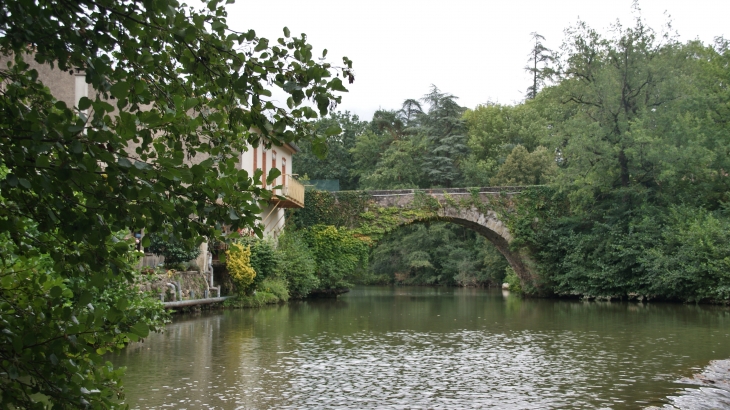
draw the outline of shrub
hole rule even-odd
[[[239,295],[235,298],[229,299],[224,302],[224,307],[249,308],[261,307],[268,304],[275,304],[280,302],[279,298],[275,295],[271,293],[261,291],[250,295]]]
[[[504,278],[505,282],[509,284],[509,290],[513,292],[520,293],[522,292],[521,282],[519,278],[511,266],[507,266],[505,269],[505,276]]]
[[[262,281],[258,289],[263,292],[270,293],[276,296],[280,301],[284,302],[288,301],[290,296],[286,280],[279,278],[270,277]]]
[[[278,266],[280,258],[272,240],[268,239],[261,239],[254,237],[244,237],[237,241],[245,247],[249,247],[251,252],[250,259],[251,267],[255,270],[256,274],[253,283],[253,289],[261,289],[261,284],[265,279],[276,275],[278,270]]]
[[[706,210],[687,207],[676,207],[671,210],[667,223],[663,229],[661,243],[650,249],[642,256],[641,261],[645,266],[652,293],[688,301],[719,300],[727,301],[730,297],[730,232],[730,220],[720,215],[714,215]]]
[[[249,246],[244,247],[241,243],[233,243],[227,252],[227,267],[229,274],[236,286],[238,293],[242,295],[248,291],[253,283],[256,276],[256,272],[251,265],[251,250]]]
[[[171,239],[165,235],[157,233],[149,233],[150,245],[148,248],[153,254],[165,256],[165,267],[169,269],[173,268],[180,270],[181,264],[185,263],[198,257],[200,253],[200,248],[196,246],[184,243],[174,238]]]
[[[316,264],[312,252],[304,240],[302,231],[287,231],[279,237],[279,244],[278,251],[280,255],[278,269],[278,275],[286,279],[288,283],[289,292],[292,298],[304,298],[313,290],[319,286],[319,280],[316,275]]]
[[[312,252],[317,266],[316,272],[320,282],[319,288],[324,290],[342,288],[351,286],[345,279],[354,273],[367,262],[369,249],[367,244],[353,235],[351,231],[344,228],[337,228],[333,226],[316,225],[304,231],[304,238]]]

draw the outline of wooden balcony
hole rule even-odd
[[[280,177],[282,188],[273,190],[276,197],[272,198],[272,202],[277,203],[279,208],[304,208],[304,192],[305,190],[303,185],[290,175],[283,175]]]

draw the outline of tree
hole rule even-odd
[[[424,151],[424,141],[420,138],[414,136],[407,139],[393,141],[377,160],[376,168],[368,175],[361,178],[361,187],[365,189],[395,189],[418,188],[428,186],[428,178],[424,170],[422,155]]]
[[[517,145],[509,155],[497,174],[491,181],[491,185],[504,186],[514,186],[535,185],[548,184],[557,173],[557,167],[554,153],[549,152],[546,148],[541,146],[531,153],[528,152],[526,148],[521,145]]]
[[[484,186],[490,183],[490,179],[494,177],[515,147],[522,144],[528,151],[533,151],[541,144],[545,144],[549,134],[551,126],[544,111],[552,105],[552,101],[544,99],[542,95],[538,100],[530,100],[514,106],[495,104],[481,105],[472,110],[465,111],[464,118],[467,127],[469,154],[468,159],[462,162],[461,167],[469,186]]]
[[[456,103],[457,97],[440,91],[436,86],[432,84],[431,91],[422,98],[423,102],[429,104],[428,114],[421,117],[418,132],[425,136],[428,150],[423,161],[424,171],[430,181],[431,186],[451,187],[464,185],[459,167],[460,163],[466,156],[468,152],[465,123],[462,116],[466,109]]]
[[[528,64],[524,69],[532,75],[533,79],[532,84],[527,90],[526,95],[526,99],[534,99],[537,95],[541,87],[545,85],[545,80],[553,74],[553,71],[549,64],[554,61],[552,51],[543,45],[544,37],[533,31],[530,35],[534,44],[532,49],[529,55]]]
[[[705,168],[712,155],[699,144],[690,143],[688,139],[700,136],[686,128],[691,124],[681,124],[680,103],[691,95],[685,85],[693,84],[687,77],[687,54],[680,45],[667,34],[659,36],[638,17],[633,27],[625,28],[618,23],[613,27],[614,39],[605,39],[582,23],[571,29],[564,48],[566,53],[560,75],[562,80],[558,88],[563,101],[576,108],[566,120],[560,124],[560,132],[555,134],[554,145],[560,148],[565,160],[564,183],[573,184],[586,199],[606,195],[618,195],[626,206],[631,207],[631,198],[661,189],[663,176],[692,173]],[[677,127],[686,129],[681,138],[676,132]]]
[[[327,155],[323,158],[318,157],[313,151],[311,142],[303,141],[299,146],[301,150],[298,154],[293,156],[293,167],[299,175],[307,175],[310,179],[339,180],[340,190],[353,190],[358,188],[359,175],[353,171],[353,160],[351,151],[355,146],[358,137],[366,131],[368,123],[360,120],[358,116],[347,112],[342,113],[334,112],[328,117],[319,119],[314,125],[315,129],[323,134],[328,132],[333,134],[327,139]],[[341,133],[334,134],[336,129],[340,129]]]
[[[156,325],[155,306],[142,306],[121,279],[134,277],[128,244],[116,233],[133,231],[172,232],[186,244],[198,244],[206,237],[219,237],[222,224],[233,229],[252,228],[259,209],[256,202],[272,195],[261,187],[259,177],[236,169],[237,153],[257,145],[311,140],[316,150],[321,150],[328,134],[318,135],[308,120],[327,114],[341,99],[336,93],[346,91],[343,80],[353,82],[352,62],[344,57],[342,69],[335,70],[329,62],[315,60],[305,35],[292,37],[285,27],[284,36],[273,43],[251,31],[237,32],[228,29],[225,10],[217,0],[208,1],[204,10],[185,9],[177,0],[80,0],[72,2],[10,0],[0,4],[0,50],[10,64],[0,67],[3,88],[0,98],[0,231],[7,235],[0,285],[0,316],[4,337],[0,339],[1,371],[8,376],[0,378],[3,407],[38,408],[37,395],[51,401],[57,408],[110,407],[114,395],[120,395],[119,372],[103,365],[102,355],[144,335]],[[94,93],[73,107],[59,101],[45,88],[37,71],[25,61],[32,59],[36,65],[49,65],[61,71],[83,70]],[[287,92],[286,107],[278,107],[271,98],[270,84]],[[104,296],[108,289],[123,289],[112,297]],[[132,305],[137,316],[125,313]]]

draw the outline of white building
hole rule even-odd
[[[261,179],[262,185],[269,189],[279,186],[281,188],[273,190],[276,197],[264,208],[261,217],[261,221],[265,236],[277,237],[283,229],[285,222],[285,208],[304,208],[304,188],[297,180],[292,177],[292,156],[300,150],[293,144],[286,144],[282,146],[273,146],[268,149],[262,146],[252,148],[241,154],[240,168],[252,175],[259,169],[263,172]],[[270,185],[266,185],[266,176],[272,168],[277,168],[282,174]]]

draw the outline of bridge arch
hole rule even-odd
[[[515,206],[524,187],[488,187],[480,188],[432,189],[427,190],[409,189],[400,190],[350,191],[329,192],[325,191],[307,191],[305,195],[305,208],[291,211],[289,223],[302,227],[320,224],[331,225],[353,229],[357,235],[375,243],[386,234],[401,226],[417,222],[442,221],[457,224],[473,230],[493,243],[523,282],[533,282],[534,277],[528,255],[523,251],[516,251],[510,247],[513,237],[509,230],[506,218],[514,212]]]

